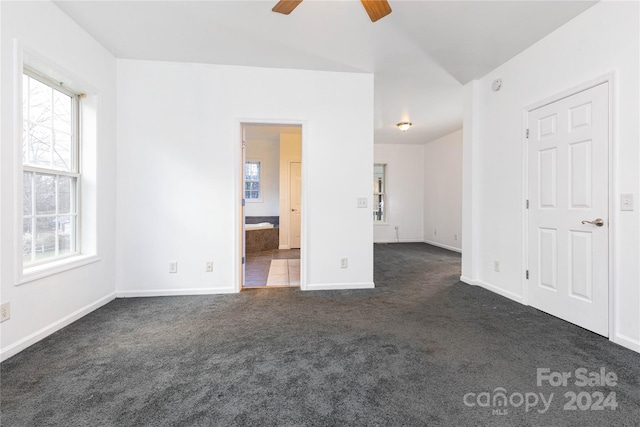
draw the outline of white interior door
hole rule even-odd
[[[289,186],[290,190],[290,241],[290,249],[300,248],[301,242],[301,162],[292,162],[290,165],[290,182]]]
[[[541,310],[604,336],[608,336],[608,187],[608,137],[609,133],[608,84],[605,83],[529,112],[528,171],[529,220],[528,225],[528,265],[529,273],[528,292],[529,304]]]

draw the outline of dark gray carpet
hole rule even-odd
[[[1,426],[133,426],[308,426],[399,426],[544,425],[607,426],[640,425],[640,356],[580,328],[478,288],[459,283],[460,256],[425,244],[395,244],[375,246],[375,290],[331,292],[302,292],[297,289],[259,289],[235,295],[125,299],[116,300],[1,364]],[[572,372],[583,367],[592,372],[603,367],[619,376],[616,386],[576,387],[572,378],[566,387],[536,386],[536,368]],[[477,406],[479,395],[481,404],[500,386],[513,401],[504,406]],[[542,402],[527,411],[519,396],[527,396],[533,404],[533,393],[553,396],[549,409],[541,414]],[[597,410],[600,392],[605,396],[615,391],[618,408]],[[567,391],[580,395],[582,409],[564,410]],[[468,393],[477,393],[467,399],[474,407],[465,406],[462,398]]]

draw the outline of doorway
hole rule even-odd
[[[302,210],[302,126],[295,125],[245,123],[242,127],[242,187],[243,191],[242,224],[242,257],[243,263],[241,284],[243,289],[266,289],[276,287],[300,287],[300,265]]]
[[[609,323],[609,84],[605,82],[527,112],[529,135],[527,144],[528,190],[527,230],[528,250],[528,301],[531,306],[604,336],[608,336]]]

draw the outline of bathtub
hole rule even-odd
[[[269,222],[260,222],[262,223],[250,224],[245,224],[245,243],[246,253],[254,253],[278,249],[279,245],[279,229]]]
[[[274,228],[274,224],[267,222],[261,222],[263,223],[251,224],[245,224],[245,230],[247,231],[254,230],[267,229]]]

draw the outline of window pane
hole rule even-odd
[[[71,213],[75,211],[72,204],[72,187],[75,187],[75,178],[71,177],[63,176],[58,176],[58,213],[62,214],[67,213]]]
[[[59,255],[71,253],[75,251],[74,245],[75,239],[75,216],[64,215],[59,217],[58,228],[58,235]]]
[[[53,167],[63,170],[69,171],[73,171],[72,163],[71,140],[71,134],[60,132],[54,132],[53,157]]]
[[[72,98],[65,94],[54,89],[53,94],[53,126],[56,131],[61,131],[67,133],[72,133]]]
[[[55,182],[55,177],[51,175],[47,175],[35,173],[34,176],[35,181],[36,213],[40,215],[45,214],[56,214]]]
[[[36,218],[36,231],[35,244],[36,260],[54,256],[55,254],[55,233],[56,229],[55,222],[55,217],[49,217],[45,218]]]
[[[373,217],[374,221],[382,222],[386,221],[385,202],[385,198],[386,164],[374,164],[374,181],[373,179],[374,204]]]
[[[29,87],[29,113],[28,117],[30,122],[37,125],[44,125],[50,127],[52,118],[52,95],[53,89],[47,85],[39,81],[29,77],[30,82]]]
[[[259,180],[260,178],[260,163],[258,162],[247,162],[245,165],[245,179],[248,180]]]
[[[30,151],[28,154],[28,163],[33,165],[49,167],[51,163],[52,135],[51,127],[30,124],[29,136],[30,146]]]
[[[41,172],[23,172],[23,259],[26,264],[77,252],[77,234],[78,214],[77,210],[78,178],[59,175],[57,171],[78,172],[77,162],[78,142],[75,128],[78,119],[77,97],[60,92],[56,83],[43,83],[24,73],[23,78],[23,162],[24,166],[37,166]]]
[[[32,186],[33,174],[29,172],[23,172],[23,215],[27,216],[28,215],[32,215],[33,196],[32,191]]]
[[[29,100],[28,96],[29,90],[29,77],[23,74],[23,136],[23,163],[26,163],[28,160],[28,156],[29,122],[29,108],[28,110]]]
[[[31,262],[32,242],[32,224],[31,219],[23,220],[23,262],[26,263]]]

